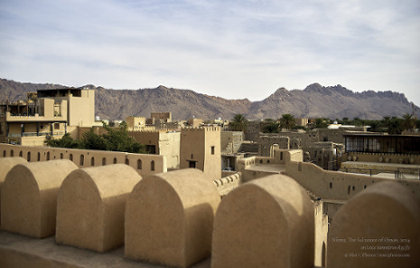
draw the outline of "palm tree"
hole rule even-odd
[[[294,116],[290,114],[283,114],[281,119],[280,120],[280,128],[291,129],[295,126],[296,122]]]
[[[411,130],[415,128],[416,126],[416,121],[415,116],[414,118],[412,114],[407,114],[409,113],[405,114],[401,117],[403,118],[402,125],[403,130]]]
[[[244,131],[246,128],[248,121],[244,115],[242,114],[235,114],[234,117],[230,123],[231,127],[232,130],[239,131]]]

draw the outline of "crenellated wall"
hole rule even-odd
[[[213,180],[213,182],[217,188],[217,189],[219,193],[222,197],[226,195],[231,191],[236,188],[241,184],[241,179],[242,175],[241,172],[237,172],[237,173],[218,179]]]
[[[20,146],[0,143],[0,157],[8,157],[12,156],[17,157],[21,157],[25,159],[29,162],[34,162],[58,159],[68,159],[74,162],[79,167],[103,166],[105,165],[121,163],[126,164],[134,168],[142,176],[159,173],[167,171],[166,162],[166,157],[159,155],[137,154],[130,153],[109,151],[91,150],[76,149],[45,147]]]

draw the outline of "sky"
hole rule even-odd
[[[201,93],[233,99],[263,100],[280,87],[290,89],[303,89],[314,81],[328,87],[339,84],[354,91],[372,90],[377,91],[391,90],[404,93],[409,100],[420,106],[420,1],[416,0],[316,0],[312,1],[288,0],[181,0],[177,1],[145,0],[76,0],[72,1],[50,0],[0,0],[0,77],[22,82],[55,83],[76,87],[88,84],[117,89],[155,88],[159,85],[183,89],[191,89]]]

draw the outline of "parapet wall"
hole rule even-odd
[[[187,131],[221,131],[221,128],[217,126],[204,126],[200,127],[185,127],[181,129],[182,132]]]
[[[144,176],[152,174],[167,172],[166,159],[164,156],[159,155],[137,154],[121,152],[93,150],[73,149],[64,148],[42,147],[20,146],[0,143],[0,157],[21,157],[25,159],[29,162],[45,161],[57,159],[68,159],[74,162],[79,168],[95,166],[101,166],[120,163],[126,164],[134,168],[140,175]]]
[[[214,185],[216,186],[220,196],[222,196],[222,197],[226,195],[231,191],[236,188],[241,184],[241,179],[242,175],[241,172],[239,172],[229,176],[218,179],[213,180]]]
[[[274,164],[285,164],[291,161],[302,162],[303,160],[303,150],[285,150],[277,148],[273,150],[273,156],[256,156],[238,159],[237,170],[244,170],[251,167],[255,165]]]
[[[311,163],[299,162],[295,162],[291,161],[286,164],[286,174],[298,181],[302,186],[316,195],[324,199],[341,200],[347,200],[368,187],[373,184],[384,181],[390,181],[390,179],[379,178],[362,175],[358,175],[335,171],[327,171]],[[420,180],[394,180],[399,183],[408,186],[416,196],[420,203]]]

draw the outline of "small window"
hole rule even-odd
[[[69,160],[73,161],[73,155],[71,153],[69,156]]]
[[[364,185],[364,189],[368,188],[366,187],[368,186]]]
[[[13,157],[14,155],[14,151],[12,149],[10,152],[10,156]]]
[[[355,191],[355,186],[352,186],[352,190]]]
[[[59,128],[60,130],[60,124],[58,123],[54,123],[54,129],[58,130]]]
[[[194,155],[192,153],[191,155],[191,159],[194,159]]]
[[[155,169],[155,163],[153,159],[151,162],[151,171],[154,171]]]
[[[332,189],[333,185],[333,183],[331,181],[329,184],[329,188]]]
[[[211,154],[214,155],[215,153],[215,146],[211,146]]]
[[[27,154],[27,161],[29,162],[31,159],[31,154],[29,151]]]
[[[91,159],[91,166],[94,166],[95,164],[95,160],[93,156]]]
[[[142,168],[142,163],[141,159],[138,159],[137,162],[137,169],[141,170]]]
[[[351,188],[351,186],[348,186],[348,191],[347,189],[348,194],[350,194]]]
[[[21,150],[19,153],[19,157],[22,157],[23,156],[23,152]]]
[[[50,152],[47,152],[47,161],[50,160]]]
[[[280,160],[283,160],[283,152],[280,152]]]
[[[129,159],[127,157],[125,160],[125,164],[128,165],[129,165]]]
[[[4,150],[3,153],[3,157],[6,157],[6,150]]]
[[[41,161],[41,155],[39,151],[37,154],[37,161]]]
[[[65,158],[63,157],[63,153],[60,153],[60,159],[61,159]]]
[[[105,166],[106,164],[106,159],[104,156],[102,159],[102,165]]]
[[[117,163],[117,159],[118,158],[114,157],[113,162],[115,165]]]
[[[83,166],[84,164],[84,155],[82,155],[84,154],[80,155],[80,166]]]

